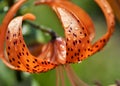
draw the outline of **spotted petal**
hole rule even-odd
[[[21,29],[22,31],[22,21],[26,19],[34,20],[32,19],[36,18],[31,14],[26,14],[26,15],[18,17],[12,20],[9,25],[8,28],[6,35],[6,45],[7,55],[9,59],[9,62],[19,70],[24,71],[30,72],[33,73],[45,72],[49,70],[54,68],[55,66],[55,64],[54,64],[49,61],[44,59],[43,61],[42,56],[40,59],[40,57],[38,58],[32,55],[31,54],[28,49],[23,39],[22,33]]]
[[[1,40],[0,45],[0,57],[7,66],[13,69],[15,69],[12,65],[11,66],[5,57],[4,54],[4,47],[5,35],[9,22],[10,22],[16,13],[17,11],[26,0],[20,0],[12,6],[6,15],[1,25],[0,26],[0,42]]]
[[[103,49],[104,46],[106,45],[113,33],[115,28],[115,24],[114,15],[111,7],[107,1],[105,0],[95,0],[95,2],[99,5],[105,16],[107,24],[107,31],[105,35],[104,35],[90,47],[87,53],[89,54],[87,55],[91,55]]]
[[[77,19],[78,24],[80,22],[81,22],[86,26],[89,37],[91,41],[92,41],[92,40],[95,36],[95,31],[93,23],[90,17],[89,16],[83,9],[72,3],[68,0],[38,0],[38,2],[37,0],[35,4],[37,5],[42,4],[47,4],[51,6],[61,20],[62,15],[61,17],[61,15],[59,11],[61,10],[59,9],[67,11],[72,14],[74,15],[75,19]],[[69,26],[68,22],[66,22],[65,25],[66,27]],[[63,25],[64,27],[64,24]]]
[[[90,46],[90,41],[94,38],[95,30],[94,32],[94,27],[91,19],[87,14],[87,13],[80,8],[73,4],[67,0],[53,0],[55,1],[48,0],[44,0],[42,1],[36,2],[37,6],[39,4],[47,4],[51,6],[54,11],[55,11],[61,22],[64,28],[66,41],[66,58],[67,56],[66,61],[67,63],[72,62],[77,62],[85,58],[87,56],[83,56],[86,55],[84,51],[85,49],[86,51],[86,46]]]

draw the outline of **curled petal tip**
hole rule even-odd
[[[30,20],[35,20],[37,18],[33,15],[34,14],[28,13],[23,16],[23,20],[29,19]]]
[[[57,1],[55,0],[36,0],[34,4],[37,5],[45,3],[51,3]],[[58,1],[60,0],[56,0]]]

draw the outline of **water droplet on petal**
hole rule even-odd
[[[75,30],[78,30],[80,28],[76,27]]]
[[[65,47],[64,45],[60,45],[60,46],[63,50]]]

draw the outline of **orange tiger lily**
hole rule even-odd
[[[105,15],[107,21],[108,29],[107,33],[102,37],[95,43],[92,46],[91,42],[95,35],[94,26],[91,19],[87,14],[86,12],[85,12],[80,8],[73,4],[67,0],[55,0],[53,1],[49,0],[45,0],[37,2],[35,3],[38,4],[47,4],[51,6],[56,13],[60,20],[64,28],[65,34],[65,39],[61,38],[57,38],[53,41],[50,41],[48,44],[44,45],[48,47],[46,49],[45,47],[45,52],[41,53],[39,57],[37,58],[31,55],[28,50],[22,36],[21,29],[22,20],[28,19],[32,19],[34,17],[30,15],[32,14],[23,15],[25,16],[18,17],[12,20],[8,27],[8,30],[7,27],[7,26],[10,20],[12,19],[13,15],[11,12],[16,12],[20,6],[24,1],[25,0],[23,0],[14,5],[8,13],[3,22],[3,23],[0,30],[4,33],[2,33],[0,34],[1,40],[3,40],[1,44],[0,43],[1,49],[1,57],[2,57],[4,61],[6,61],[5,57],[4,59],[3,48],[4,40],[6,29],[7,29],[6,39],[6,47],[7,53],[10,63],[18,69],[23,71],[34,72],[44,72],[55,67],[57,63],[57,65],[62,64],[79,62],[99,51],[103,48],[108,41],[112,34],[114,30],[114,16],[110,7],[106,0],[95,0],[101,8],[103,11]],[[7,62],[4,63],[6,64],[10,64]],[[10,17],[7,16],[10,14]],[[6,19],[8,17],[8,19],[7,21]],[[44,46],[43,49],[44,51]],[[29,57],[27,58],[24,57]],[[87,21],[86,19],[87,17]],[[12,46],[12,50],[11,48]]]
[[[111,8],[106,0],[95,0],[102,10],[106,18],[108,30],[105,35],[102,36],[98,41],[93,44],[91,43],[93,39],[95,36],[95,31],[93,23],[91,19],[87,13],[83,10],[77,6],[73,4],[67,0],[41,0],[36,2],[36,5],[41,4],[46,4],[48,5],[54,10],[61,22],[65,32],[65,39],[60,37],[56,37],[48,43],[43,45],[41,49],[41,53],[36,57],[31,54],[28,49],[23,39],[22,32],[22,21],[27,19],[32,20],[36,19],[34,15],[29,13],[22,16],[17,17],[11,21],[11,20],[16,12],[21,5],[25,2],[25,0],[21,0],[13,6],[6,16],[1,26],[0,27],[0,41],[1,39],[0,48],[0,56],[4,63],[9,67],[15,70],[18,70],[33,73],[37,73],[46,72],[56,67],[61,65],[65,65],[65,68],[71,81],[73,86],[76,85],[80,85],[76,82],[76,78],[77,79],[69,65],[69,63],[78,63],[85,59],[86,58],[101,50],[106,44],[110,38],[114,30],[115,21],[114,20],[114,16]],[[4,54],[4,41],[6,38],[6,50],[7,54],[8,55]],[[73,76],[75,79],[74,81],[72,78]],[[83,82],[84,86],[88,86],[84,84]],[[79,82],[83,83],[80,81],[79,81]]]

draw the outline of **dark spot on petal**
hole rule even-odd
[[[91,48],[91,53],[93,51]]]
[[[69,30],[67,31],[71,33],[71,30]]]
[[[77,40],[75,40],[76,45],[77,44]]]
[[[26,64],[27,67],[29,67],[29,64]]]
[[[44,62],[40,62],[43,64],[44,64]]]
[[[29,54],[27,51],[26,53],[27,57]]]
[[[27,69],[28,70],[29,70],[28,66]]]
[[[10,33],[9,29],[8,31],[8,35]]]
[[[89,54],[88,57],[90,56]]]
[[[24,48],[22,48],[22,51],[24,51]]]
[[[25,47],[25,44],[23,44],[23,47]]]
[[[9,51],[10,50],[10,46],[8,46]]]
[[[10,64],[12,62],[10,58],[9,60]]]
[[[103,42],[106,42],[105,38],[104,40],[103,38]]]
[[[88,41],[87,39],[87,43],[90,43],[89,39]]]
[[[65,62],[68,63],[68,61]]]
[[[35,61],[32,62],[35,63]]]
[[[47,64],[46,60],[45,62],[44,62],[46,66]]]
[[[78,37],[77,36],[74,32],[73,35],[74,37]]]
[[[88,52],[89,51],[92,49],[88,48]]]
[[[13,61],[15,61],[15,58],[12,58]]]
[[[21,56],[17,55],[18,59],[20,59],[20,57]]]
[[[73,56],[71,56],[71,59],[73,59]]]
[[[97,48],[98,48],[98,45],[94,46]]]
[[[80,56],[83,57],[83,54]]]
[[[72,51],[73,51],[72,47],[71,50]]]
[[[9,39],[8,35],[7,37],[7,41]]]
[[[16,34],[13,34],[13,37],[16,37]]]
[[[24,52],[21,53],[24,55]]]
[[[79,33],[82,34],[82,32]]]
[[[17,44],[17,40],[12,43],[15,45]]]
[[[67,40],[68,41],[69,41],[68,37]]]
[[[21,43],[22,43],[21,39],[20,42]]]
[[[37,59],[34,60],[37,62]]]
[[[68,52],[66,54],[68,57]]]
[[[84,27],[81,28],[84,30]]]
[[[75,53],[74,56],[77,56],[77,53]]]
[[[68,44],[69,43],[66,43],[66,47]]]
[[[34,66],[35,69],[37,66]]]
[[[20,66],[16,66],[19,68],[20,68]]]
[[[28,58],[26,61],[29,62]]]
[[[18,60],[18,64],[22,64],[19,62]]]
[[[80,58],[78,56],[77,60],[80,61]]]
[[[78,52],[80,52],[80,49],[78,49]]]
[[[75,47],[75,42],[73,40],[73,44]]]
[[[8,51],[7,53],[8,57],[10,54]]]
[[[85,37],[87,36],[86,32],[85,35],[84,33]]]
[[[19,51],[19,56],[22,56],[20,52]]]
[[[79,40],[79,43],[81,43],[81,40]]]
[[[68,52],[70,49],[71,48],[67,48]]]
[[[50,62],[47,63],[50,64]]]
[[[70,30],[72,30],[72,27],[70,27]]]

